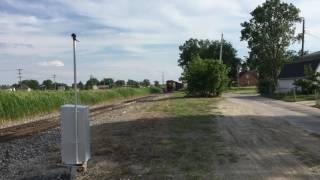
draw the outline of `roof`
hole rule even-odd
[[[296,78],[303,77],[305,76],[304,71],[304,67],[307,66],[311,65],[312,70],[316,70],[320,63],[320,51],[318,52],[307,55],[304,56],[303,59],[300,59],[294,62],[289,64],[285,64],[282,69],[279,76],[279,79],[292,78]]]

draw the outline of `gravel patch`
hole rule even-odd
[[[56,128],[27,137],[6,142],[0,143],[0,179],[6,180],[11,179],[23,179],[27,180],[32,179],[69,179],[68,169],[61,164],[60,149],[60,140],[61,136],[60,132],[60,128]],[[125,108],[112,111],[96,116],[90,123],[91,126],[105,123],[120,121],[127,121],[129,113],[135,112],[135,113],[144,108],[146,103],[136,103],[138,104],[133,104]]]

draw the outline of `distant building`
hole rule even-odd
[[[111,87],[108,85],[98,85],[97,88],[102,90],[105,89],[109,89]]]
[[[97,85],[93,85],[92,88],[92,90],[98,90],[98,86]]]
[[[320,72],[320,66],[319,68],[320,62],[320,50],[319,52],[313,53],[305,56],[292,63],[284,65],[282,69],[278,78],[278,86],[276,90],[277,92],[281,92],[283,93],[292,91],[294,87],[295,89],[294,82],[296,80],[305,78],[305,74],[304,70],[306,66],[310,66],[314,72]]]
[[[65,91],[66,87],[67,86],[59,86],[58,85],[57,90],[61,91]]]
[[[243,87],[246,86],[256,86],[258,81],[258,76],[256,72],[257,71],[247,71],[245,72],[241,72],[239,75],[239,86]]]
[[[17,90],[28,91],[29,92],[33,90],[28,86],[24,84],[21,84]]]

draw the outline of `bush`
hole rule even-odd
[[[162,89],[158,87],[151,87],[149,88],[150,90],[151,95],[152,94],[161,93],[162,91]]]
[[[260,79],[258,83],[258,92],[262,95],[268,95],[273,94],[274,90],[275,92],[275,87],[271,80],[266,80]]]
[[[307,79],[297,79],[299,80],[295,80],[294,85],[301,88],[301,93],[304,94],[312,94],[317,88],[318,87],[314,84],[313,83],[313,82]]]
[[[186,68],[184,74],[184,78],[188,84],[187,91],[189,95],[202,96],[208,97],[211,96],[217,96],[221,95],[222,91],[225,90],[230,80],[229,80],[228,76],[229,68],[228,68],[217,60],[209,59],[203,59],[196,57]]]

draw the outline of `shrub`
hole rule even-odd
[[[221,63],[217,60],[209,59],[203,59],[196,57],[185,69],[184,75],[183,79],[188,83],[187,91],[189,95],[202,96],[208,97],[211,96],[217,96],[221,95],[222,91],[226,88],[229,82],[228,74],[229,70],[225,65]]]
[[[162,91],[162,89],[158,87],[151,87],[149,88],[150,90],[151,95],[152,94],[161,93]]]
[[[307,64],[304,68],[304,75],[305,75],[304,79],[299,79],[295,80],[294,85],[301,88],[301,93],[306,94],[311,94],[315,92],[315,90],[319,89],[319,80],[320,74],[312,69],[311,65],[307,66]]]
[[[267,95],[272,94],[275,90],[275,88],[274,83],[270,80],[260,79],[258,83],[258,92],[262,95]]]

